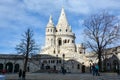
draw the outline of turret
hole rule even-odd
[[[55,29],[54,24],[52,20],[52,16],[50,16],[49,21],[46,28],[46,38],[45,45],[46,47],[51,46],[53,46],[55,43],[54,44],[55,40],[54,42],[55,38]]]
[[[65,48],[70,50],[75,51],[75,36],[73,32],[72,34],[72,31],[71,26],[69,26],[66,15],[64,9],[65,8],[62,8],[59,19],[58,18],[58,22],[56,26],[56,46],[61,47],[65,47]]]

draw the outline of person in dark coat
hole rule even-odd
[[[95,66],[93,63],[92,68],[92,72],[93,76],[94,76],[96,72],[94,71],[96,71]]]
[[[19,73],[19,79],[21,80],[22,74],[22,70],[20,68]]]
[[[25,75],[26,77],[25,71],[23,71],[22,78],[22,80],[25,80]]]

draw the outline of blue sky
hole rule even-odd
[[[54,16],[53,17],[53,21],[56,26],[61,10],[61,8],[64,7],[69,24],[70,25],[71,25],[73,31],[76,35],[76,43],[81,43],[84,41],[83,36],[83,29],[84,27],[82,25],[83,22],[90,14],[98,12],[102,10],[106,10],[112,14],[113,14],[119,17],[120,19],[120,0],[0,0],[0,53],[3,54],[11,54],[16,53],[15,48],[16,45],[19,44],[21,37],[22,39],[21,34],[23,34],[26,30],[28,28],[32,28],[34,32],[34,38],[37,44],[41,46],[44,46],[45,34],[45,28],[47,24],[50,15]]]

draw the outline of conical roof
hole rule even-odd
[[[65,8],[62,8],[60,16],[58,22],[57,27],[68,27],[68,23],[64,9]]]
[[[54,27],[54,24],[52,20],[52,16],[50,14],[48,25],[47,23],[47,27]]]

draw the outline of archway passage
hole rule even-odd
[[[4,64],[0,63],[0,74],[3,70],[3,65]]]
[[[48,64],[46,67],[46,70],[49,70],[50,68],[50,66]]]
[[[85,65],[82,65],[82,73],[85,73]]]
[[[113,71],[116,72],[117,72],[119,68],[119,64],[117,60],[114,60],[113,63]]]
[[[17,73],[15,72],[19,72],[19,64],[15,64],[14,72]]]
[[[8,62],[5,67],[8,73],[11,73],[13,70],[13,64],[10,62]]]

